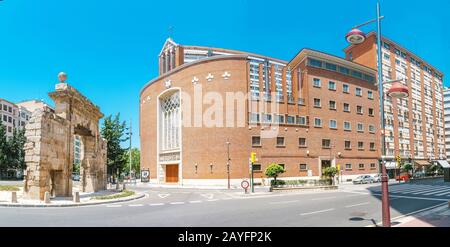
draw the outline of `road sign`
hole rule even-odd
[[[247,190],[250,185],[248,181],[247,180],[243,180],[241,183],[241,187],[246,190]]]
[[[141,182],[149,182],[150,178],[150,172],[147,168],[147,170],[141,170]]]

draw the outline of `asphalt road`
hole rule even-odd
[[[0,208],[0,226],[154,226],[158,227],[175,226],[183,227],[212,226],[251,226],[255,227],[268,226],[333,226],[340,227],[344,226],[353,227],[373,226],[381,221],[380,185],[344,185],[337,191],[322,191],[295,193],[266,194],[244,197],[239,191],[148,188],[142,187],[134,188],[147,194],[145,198],[125,203],[67,208]],[[395,226],[395,220],[399,217],[446,203],[450,197],[450,186],[416,185],[404,184],[391,186],[391,217]],[[434,189],[436,193],[430,195]]]

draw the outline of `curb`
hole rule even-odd
[[[315,189],[324,190],[337,190],[338,188],[338,186],[307,186],[303,187],[293,187],[277,188],[273,188],[274,192],[275,190],[279,191],[288,190],[286,191],[295,190],[311,190]]]
[[[24,207],[31,208],[29,207],[39,208],[60,207],[78,207],[96,205],[105,204],[109,204],[121,202],[125,202],[140,199],[146,196],[142,193],[130,197],[123,198],[121,199],[117,199],[109,201],[102,201],[94,202],[80,203],[60,204],[34,204],[4,203],[0,203],[0,207]]]

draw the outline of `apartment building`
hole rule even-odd
[[[450,157],[450,88],[445,88],[443,94],[444,92],[444,108],[445,134],[446,154],[448,160]]]
[[[19,106],[9,101],[0,98],[0,114],[1,122],[6,128],[6,137],[12,137],[15,130],[19,130],[24,128],[27,122],[31,115],[31,113],[25,108]]]
[[[444,111],[443,74],[429,63],[412,52],[386,37],[382,37],[382,49],[383,81],[398,79],[404,79],[404,85],[408,86],[410,93],[407,99],[393,99],[389,97],[385,97],[384,107],[385,113],[387,157],[392,159],[399,155],[404,159],[413,160],[417,168],[428,166],[434,161],[446,159],[446,154],[444,128]],[[376,34],[371,32],[362,44],[349,46],[345,49],[346,59],[365,65],[374,69],[377,69],[377,53]],[[383,86],[385,95],[391,85],[387,84]]]

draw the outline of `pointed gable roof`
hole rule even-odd
[[[171,39],[173,38],[168,37],[170,38],[167,38],[159,54],[160,57],[161,55],[164,51],[165,51],[167,47],[176,47],[180,46]]]

